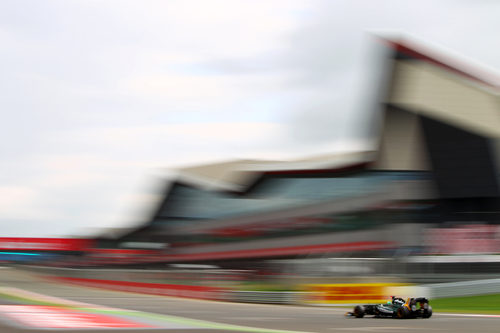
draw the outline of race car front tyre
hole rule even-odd
[[[398,308],[397,313],[397,318],[401,319],[405,319],[410,317],[410,312],[405,306],[401,306],[403,307]]]
[[[357,318],[363,318],[365,314],[365,310],[363,306],[359,305],[354,308],[354,316]]]

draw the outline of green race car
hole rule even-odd
[[[366,315],[372,315],[376,317],[395,318],[403,319],[412,318],[430,318],[432,315],[432,308],[429,304],[429,300],[425,297],[409,298],[405,301],[404,299],[393,296],[390,302],[378,304],[361,305],[357,305],[352,312],[346,313],[346,316],[352,316],[358,318],[362,318]]]

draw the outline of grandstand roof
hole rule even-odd
[[[424,61],[450,71],[487,86],[498,88],[500,83],[500,73],[495,73],[493,69],[484,69],[484,66],[479,64],[475,65],[471,65],[472,61],[469,59],[463,59],[463,57],[457,54],[453,54],[449,51],[439,50],[411,40],[402,38],[381,38],[381,41],[397,52],[396,58],[403,59],[414,59]]]
[[[300,159],[282,161],[260,160],[233,160],[186,167],[178,169],[178,181],[203,188],[209,190],[218,190],[241,191],[263,173],[282,173],[291,172],[296,173],[305,172],[324,171],[328,170],[332,171],[355,165],[366,163],[373,159],[373,152],[367,151],[365,152],[357,152],[317,155],[307,157]]]
[[[497,85],[492,82],[500,82],[491,75],[487,75],[481,70],[474,70],[469,66],[464,65],[446,55],[439,55],[435,52],[413,42],[403,41],[386,41],[396,52],[392,61],[392,79],[388,88],[389,94],[384,102],[416,114],[432,118],[483,136],[500,138],[500,92]]]
[[[216,189],[232,191],[239,191],[258,176],[254,172],[244,171],[245,168],[254,164],[258,163],[262,165],[266,163],[265,161],[251,160],[231,160],[229,161],[218,162],[186,167],[177,170],[178,181],[203,188],[208,190],[212,189]]]

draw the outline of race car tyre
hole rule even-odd
[[[432,313],[432,308],[430,305],[426,308],[428,309],[424,309],[422,317],[425,318],[429,318],[431,317],[433,312]]]
[[[354,308],[354,316],[357,318],[363,318],[365,314],[365,310],[363,306],[359,305]]]
[[[410,312],[404,305],[397,310],[397,318],[401,319],[405,319],[410,317]]]

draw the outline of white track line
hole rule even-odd
[[[468,314],[450,313],[437,313],[438,316],[445,316],[464,317],[469,317],[488,318],[500,318],[500,315],[488,314]]]

